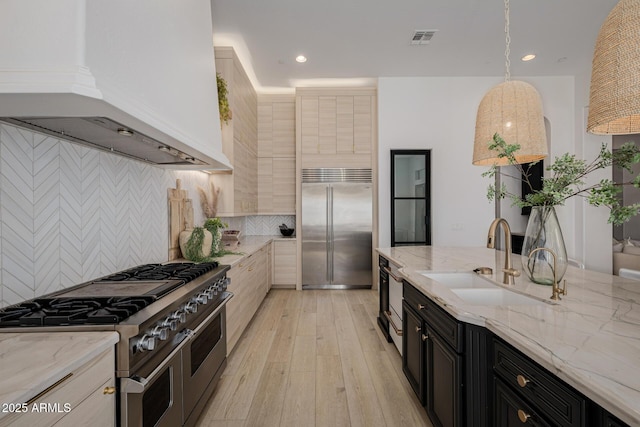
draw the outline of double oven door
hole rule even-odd
[[[223,303],[193,330],[185,329],[179,336],[182,341],[146,378],[135,376],[120,379],[120,419],[122,427],[173,427],[187,425],[194,425],[210,395],[226,364],[226,319],[225,306]]]

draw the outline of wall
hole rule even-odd
[[[55,139],[8,125],[0,124],[0,306],[9,305],[139,264],[166,261],[168,256],[168,224],[167,189],[175,187],[176,178],[182,179],[183,187],[189,191],[191,197],[197,197],[196,185],[205,186],[209,176],[201,172],[170,171]],[[197,201],[194,205],[195,223],[202,223],[204,217]]]
[[[431,170],[432,244],[443,246],[485,246],[487,229],[494,216],[494,205],[486,199],[488,180],[480,177],[485,168],[471,165],[477,108],[485,93],[502,79],[498,77],[415,77],[410,78],[379,78],[378,87],[379,152],[378,156],[379,178],[379,221],[380,237],[379,246],[384,247],[390,245],[390,213],[388,204],[383,202],[389,199],[390,166],[389,150],[394,149],[431,149]],[[545,114],[550,123],[553,143],[551,149],[552,155],[557,155],[573,149],[574,133],[574,80],[570,77],[538,77],[521,79],[534,85],[541,95]],[[572,217],[559,214],[561,225],[570,229]]]

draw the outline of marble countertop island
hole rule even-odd
[[[0,333],[0,405],[15,403],[24,403],[74,370],[82,366],[103,351],[118,342],[119,334],[113,332],[100,332]],[[9,413],[0,410],[0,419]]]
[[[569,266],[564,277],[567,283],[567,295],[557,302],[550,301],[551,287],[534,284],[523,274],[515,280],[515,286],[501,285],[504,252],[483,248],[461,247],[429,247],[414,247],[380,248],[378,252],[400,266],[401,275],[442,308],[459,320],[485,327],[524,353],[561,379],[625,422],[631,425],[640,425],[640,282],[615,276]],[[507,287],[511,290],[543,300],[548,303],[533,305],[487,306],[469,304],[461,299],[449,288],[424,276],[421,272],[469,272],[480,266],[492,267],[493,275],[487,277],[497,285]],[[522,272],[521,256],[513,255],[513,266]]]

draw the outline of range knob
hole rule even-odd
[[[204,292],[199,294],[194,298],[196,303],[201,304],[207,304],[208,300],[208,298],[207,296]]]
[[[231,281],[231,279],[226,277],[222,280],[222,290],[226,290]]]
[[[184,308],[186,313],[196,313],[197,311],[197,302],[193,300],[186,304]]]
[[[160,325],[158,326],[157,326],[151,331],[151,335],[162,341],[166,340],[168,337],[168,328]]]
[[[180,323],[185,323],[186,321],[186,314],[185,312],[181,310],[177,310],[170,315],[169,318],[175,320]]]
[[[178,330],[177,329],[178,323],[178,319],[174,318],[172,315],[168,317],[160,324],[164,327],[168,328],[172,331]],[[185,320],[186,322],[186,317]]]
[[[210,286],[203,292],[205,296],[206,295],[209,300],[212,300],[215,294],[216,296],[217,294],[217,290],[215,290],[213,286]]]
[[[155,337],[144,334],[138,341],[137,344],[138,349],[142,350],[143,351],[152,351],[155,349],[156,339]]]

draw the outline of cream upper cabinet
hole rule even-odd
[[[228,124],[222,124],[222,144],[223,152],[229,159],[234,168],[233,173],[229,175],[223,174],[213,175],[212,179],[215,185],[221,187],[221,194],[218,207],[218,216],[239,216],[255,214],[258,210],[258,121],[259,113],[258,108],[257,95],[235,53],[231,47],[215,47],[216,69],[225,80],[227,84],[229,105],[232,113],[232,118]]]
[[[258,214],[295,214],[295,208],[295,112],[295,97],[291,95],[264,95],[259,97],[258,104],[258,137],[257,182]]]
[[[376,91],[372,88],[298,88],[296,95],[298,105],[297,118],[299,146],[303,168],[312,167],[372,167],[372,158],[373,148],[376,143],[377,111]]]

